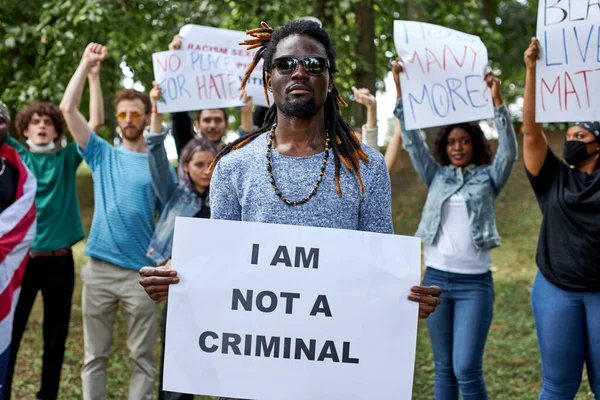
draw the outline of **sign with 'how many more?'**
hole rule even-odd
[[[483,79],[488,67],[488,58],[487,49],[479,37],[441,26],[413,21],[394,21],[394,39],[397,52],[402,61],[403,71],[400,76],[406,128],[415,129],[446,125],[489,118],[493,117],[493,103],[490,90]]]

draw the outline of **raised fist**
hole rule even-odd
[[[365,88],[361,88],[359,89],[355,87],[352,87],[353,93],[355,97],[357,103],[365,105],[367,107],[371,107],[376,105],[376,99],[374,95],[370,93],[369,89]]]
[[[539,43],[536,37],[532,37],[530,43],[529,47],[527,49],[524,54],[524,59],[527,69],[534,69],[536,65],[537,59],[538,61],[540,55],[539,48]]]
[[[171,42],[168,46],[168,49],[171,50],[177,50],[181,49],[181,39],[179,35],[178,34],[174,36]]]
[[[106,57],[107,53],[107,48],[100,44],[92,42],[86,48],[82,56],[82,61],[85,65],[88,70],[92,70],[93,68],[98,66]]]
[[[151,102],[153,108],[156,108],[157,103],[161,100],[162,96],[162,92],[159,84],[155,81],[153,81],[153,87],[150,92],[149,94]]]

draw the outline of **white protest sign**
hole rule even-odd
[[[162,92],[162,99],[157,104],[159,113],[197,110],[213,108],[223,108],[240,106],[244,104],[240,97],[239,82],[237,70],[228,57],[218,53],[212,52],[182,51],[178,50],[161,52],[152,54],[155,79],[160,85]]]
[[[240,86],[244,73],[251,62],[257,49],[248,51],[245,46],[239,45],[239,43],[252,38],[243,31],[238,31],[190,24],[182,27],[179,33],[182,41],[182,49],[186,50],[202,52],[211,52],[218,53],[228,58],[230,63],[236,69]],[[257,105],[267,106],[264,90],[262,74],[263,63],[261,61],[254,70],[247,84],[246,91],[253,96],[253,103]]]
[[[418,238],[345,230],[178,217],[176,221],[172,263],[182,281],[169,289],[163,388],[169,391],[260,400],[353,399],[381,398],[402,400],[411,398],[416,346],[418,304],[407,300],[411,285],[420,284],[420,242]]]
[[[403,62],[404,72],[400,75],[406,125],[407,129],[414,129],[446,125],[456,123],[472,121],[493,117],[493,107],[491,93],[483,79],[488,63],[487,49],[479,37],[437,25],[413,21],[394,21],[394,39],[397,52]]]
[[[536,122],[600,121],[600,2],[596,0],[539,0],[537,30],[537,37],[540,43],[540,57],[536,66]]]

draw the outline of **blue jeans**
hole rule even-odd
[[[566,400],[574,398],[580,387],[584,363],[586,364],[590,385],[596,399],[600,400],[600,292],[575,292],[564,290],[551,283],[538,271],[532,290],[532,305],[538,338],[542,369],[542,386],[539,400]]]
[[[4,397],[5,384],[4,386],[6,374],[9,363],[10,349],[10,342],[9,344],[6,348],[0,355],[0,399]]]
[[[451,273],[427,267],[423,282],[423,286],[438,285],[442,290],[441,303],[427,319],[427,324],[432,344],[435,368],[434,390],[435,400],[459,400],[459,390],[463,400],[484,400],[488,398],[483,376],[482,366],[484,349],[493,314],[494,290],[491,272],[475,275]]]

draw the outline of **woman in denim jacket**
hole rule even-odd
[[[149,165],[154,189],[161,203],[165,205],[152,237],[147,255],[158,265],[163,265],[170,259],[172,247],[175,220],[176,216],[210,218],[210,211],[208,197],[208,192],[211,175],[208,171],[208,167],[218,152],[211,142],[201,139],[192,139],[177,153],[181,154],[177,173],[179,182],[175,181],[169,171],[169,162],[164,146],[167,132],[162,128],[162,115],[155,113],[155,97],[150,97],[153,104],[153,113],[151,119],[150,133],[146,135]],[[161,91],[157,85],[151,90],[150,95],[154,96]]]
[[[162,115],[158,114],[156,105],[161,96],[160,86],[154,82],[154,86],[150,93],[152,108],[150,131],[146,136],[148,151],[149,166],[155,191],[162,204],[166,204],[158,222],[151,240],[148,255],[159,266],[165,264],[171,257],[175,220],[177,216],[204,218],[210,218],[210,211],[208,195],[211,175],[208,171],[209,166],[216,156],[217,151],[213,144],[203,139],[190,139],[181,150],[177,149],[180,156],[177,174],[179,182],[175,181],[170,173],[170,164],[164,146],[164,141],[167,133],[162,127]],[[193,400],[193,395],[162,391],[162,379],[164,360],[164,349],[167,305],[164,306],[161,324],[162,349],[160,371],[159,399],[170,400]]]
[[[393,70],[398,100],[394,113],[400,121],[403,145],[409,155],[416,170],[429,189],[416,236],[420,237],[425,244],[424,257],[426,268],[423,285],[438,285],[442,290],[441,303],[427,321],[433,350],[435,368],[434,391],[436,400],[458,399],[460,393],[464,400],[488,399],[482,372],[482,361],[485,344],[492,318],[494,295],[492,275],[489,269],[491,265],[490,249],[501,244],[496,227],[494,205],[495,199],[507,181],[517,156],[517,140],[508,111],[503,104],[498,79],[488,73],[485,78],[492,94],[499,145],[493,161],[490,146],[477,123],[464,123],[443,127],[439,131],[432,154],[419,130],[406,130],[399,82],[400,64],[395,62]]]

